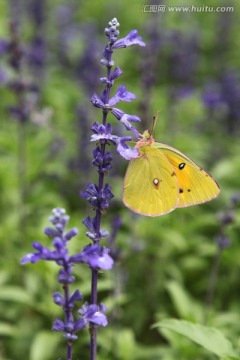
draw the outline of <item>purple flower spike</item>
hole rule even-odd
[[[83,250],[83,251],[78,254],[71,257],[71,261],[74,263],[79,263],[79,262],[88,264],[92,269],[96,269],[109,270],[113,267],[114,262],[112,258],[110,257],[109,252],[110,250],[105,247],[101,247],[98,243],[96,243],[92,245],[91,244],[86,246]]]
[[[142,41],[142,37],[138,36],[138,31],[136,30],[132,30],[127,36],[118,40],[113,44],[113,48],[115,49],[120,48],[125,48],[129,46],[136,45],[143,46],[147,45]]]

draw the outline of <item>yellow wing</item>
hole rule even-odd
[[[124,181],[123,194],[123,201],[126,206],[137,213],[148,216],[158,216],[170,212],[176,208],[179,196],[179,188],[176,176],[173,167],[165,155],[157,148],[150,146],[143,146],[138,149],[141,155],[137,158],[130,161]]]
[[[198,204],[203,203],[209,201],[218,196],[220,189],[218,185],[212,177],[195,163],[179,151],[174,148],[164,144],[156,142],[153,142],[152,146],[159,149],[167,158],[171,164],[176,174],[179,186],[179,199],[178,203],[176,207],[184,207]]]

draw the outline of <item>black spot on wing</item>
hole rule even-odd
[[[180,170],[183,170],[186,164],[187,163],[180,163],[178,167],[179,167]]]

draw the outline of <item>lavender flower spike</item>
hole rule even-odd
[[[126,90],[126,86],[122,84],[117,89],[114,95],[111,98],[111,91],[115,82],[122,74],[122,70],[117,66],[112,70],[114,63],[112,57],[115,49],[125,48],[131,45],[146,46],[139,35],[136,30],[131,31],[126,37],[118,40],[119,34],[119,24],[116,17],[109,22],[107,29],[105,27],[105,34],[107,38],[107,44],[104,49],[101,64],[106,67],[106,76],[101,77],[100,81],[104,86],[101,96],[95,93],[91,98],[91,102],[97,109],[101,110],[102,119],[101,123],[95,122],[91,129],[93,133],[90,140],[97,142],[96,147],[93,151],[93,159],[92,164],[97,168],[98,174],[98,180],[97,184],[88,184],[85,192],[80,192],[81,196],[87,199],[90,204],[94,208],[95,214],[94,218],[87,217],[83,222],[89,231],[85,233],[94,243],[85,247],[82,252],[71,257],[71,262],[82,262],[88,264],[92,272],[91,301],[91,305],[83,307],[80,313],[83,317],[79,321],[80,326],[83,326],[83,322],[89,322],[91,335],[90,344],[90,360],[96,360],[97,344],[97,329],[96,325],[107,326],[107,321],[103,312],[97,303],[98,270],[110,270],[113,266],[114,262],[109,253],[109,249],[100,245],[101,238],[107,235],[106,231],[101,229],[101,224],[102,216],[105,215],[113,196],[110,185],[105,182],[105,177],[112,168],[112,154],[105,148],[111,143],[117,146],[117,151],[123,156],[128,159],[139,156],[138,151],[130,148],[125,142],[133,140],[130,136],[122,138],[116,135],[112,134],[112,127],[108,121],[108,114],[112,113],[127,130],[132,132],[135,137],[138,138],[138,131],[131,123],[140,121],[139,117],[135,115],[129,115],[114,106],[121,101],[131,102],[137,98],[134,94]]]
[[[75,228],[74,228],[66,232],[64,232],[68,222],[69,218],[64,209],[57,208],[52,210],[52,215],[49,219],[53,225],[53,227],[47,227],[44,232],[52,241],[52,249],[45,247],[38,242],[33,242],[33,247],[36,251],[33,253],[25,255],[20,263],[25,264],[28,262],[34,263],[40,260],[50,261],[54,261],[60,268],[58,275],[58,281],[62,286],[63,290],[63,294],[56,292],[53,295],[53,300],[56,305],[61,306],[65,315],[64,320],[56,319],[53,325],[53,330],[63,332],[66,340],[66,347],[67,359],[72,360],[72,343],[77,340],[78,336],[75,334],[85,327],[85,323],[80,323],[79,319],[75,320],[73,314],[73,310],[76,306],[77,302],[82,301],[83,297],[79,290],[75,290],[71,295],[69,286],[73,282],[75,278],[72,274],[73,268],[73,263],[68,253],[68,245],[72,238],[76,236],[79,231]]]

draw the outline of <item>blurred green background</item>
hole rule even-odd
[[[91,163],[94,144],[89,143],[91,123],[101,121],[100,112],[88,101],[95,90],[100,94],[102,87],[98,79],[106,74],[100,61],[106,41],[104,29],[113,17],[118,18],[122,38],[136,28],[146,43],[146,48],[132,47],[114,52],[114,63],[122,68],[123,74],[116,82],[113,92],[120,84],[126,84],[127,90],[137,94],[137,101],[118,105],[127,113],[139,115],[143,121],[137,126],[140,132],[151,127],[153,115],[160,111],[154,137],[158,140],[176,147],[212,174],[221,187],[221,194],[216,200],[199,206],[176,210],[168,215],[156,218],[140,217],[124,207],[121,201],[122,184],[127,164],[111,147],[114,158],[112,171],[107,181],[111,184],[115,197],[107,214],[103,220],[103,227],[112,233],[112,251],[118,254],[114,270],[99,275],[99,300],[108,306],[109,327],[99,329],[99,359],[121,359],[207,360],[217,358],[189,341],[166,330],[150,329],[153,323],[164,318],[178,318],[206,324],[220,329],[237,350],[240,344],[240,307],[239,254],[240,208],[238,204],[240,164],[240,37],[239,33],[240,13],[240,1],[209,1],[205,5],[199,0],[152,2],[153,5],[165,5],[165,12],[157,11],[147,6],[149,2],[110,1],[4,0],[0,2],[0,207],[1,211],[0,244],[0,358],[6,360],[43,360],[64,358],[65,346],[62,335],[51,331],[53,320],[61,315],[60,309],[52,301],[52,293],[61,289],[56,280],[58,270],[55,264],[39,262],[35,265],[20,266],[19,262],[24,255],[32,251],[32,242],[36,240],[47,246],[50,242],[43,234],[44,227],[49,226],[48,218],[53,207],[64,207],[71,217],[69,227],[79,227],[80,235],[71,243],[71,252],[80,251],[88,242],[82,220],[88,215],[93,216],[93,211],[79,195],[80,190],[84,191],[87,183],[96,181],[97,174]],[[85,300],[89,300],[91,274],[86,266],[75,266],[76,282],[72,285],[83,293]],[[79,334],[79,340],[74,349],[74,359],[88,359],[88,330]],[[202,6],[233,6],[233,11],[205,11]],[[110,117],[115,133],[122,136],[127,135],[114,117]],[[196,6],[196,11],[170,11],[168,6]],[[230,245],[220,251],[217,241],[221,237]],[[21,51],[21,69],[15,63]]]

